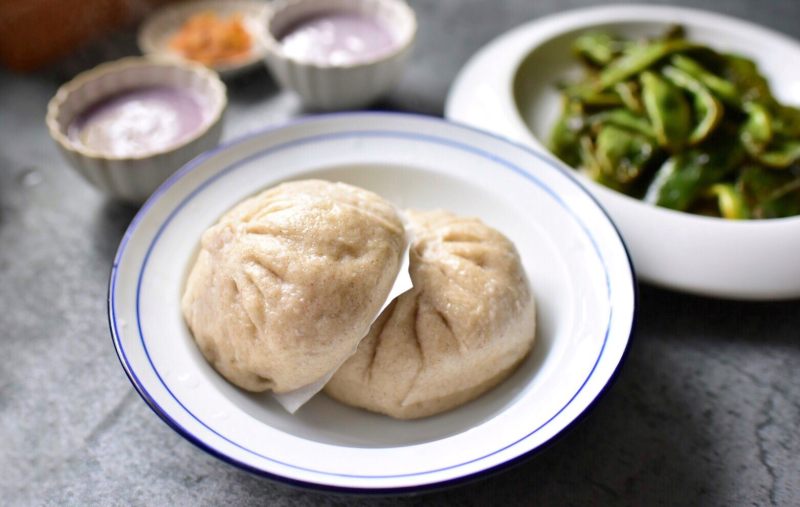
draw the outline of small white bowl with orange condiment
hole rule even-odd
[[[260,41],[259,34],[262,30],[267,3],[251,0],[200,0],[166,5],[145,19],[138,31],[138,45],[143,54],[191,61],[205,65],[216,71],[225,79],[257,67],[264,57],[265,49]]]

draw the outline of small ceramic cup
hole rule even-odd
[[[260,65],[265,55],[265,51],[258,35],[263,26],[264,12],[267,7],[263,1],[255,0],[197,0],[193,1],[166,4],[149,16],[140,26],[137,37],[137,43],[143,54],[185,60],[189,60],[170,48],[170,40],[192,16],[205,12],[210,12],[222,18],[228,18],[233,15],[240,15],[243,26],[251,39],[251,47],[248,54],[239,59],[207,65],[220,74],[223,79],[234,77]]]
[[[62,86],[48,104],[46,123],[51,136],[72,167],[93,185],[114,199],[134,203],[142,203],[170,175],[195,156],[216,146],[221,136],[223,113],[227,104],[226,89],[216,73],[198,64],[137,57],[130,57],[103,64],[81,74]],[[140,155],[116,156],[90,148],[70,138],[68,132],[71,124],[85,111],[103,100],[123,92],[143,88],[162,86],[188,90],[196,98],[202,112],[200,125],[182,140],[165,148],[144,152]]]
[[[411,52],[417,28],[415,13],[403,0],[276,0],[266,12],[264,30],[261,34],[267,53],[266,62],[273,75],[282,86],[299,94],[306,106],[313,109],[329,110],[354,109],[368,105],[384,94],[396,83]],[[345,63],[323,62],[288,54],[280,39],[300,22],[319,16],[342,13],[359,15],[374,19],[392,38],[392,47],[374,56]]]

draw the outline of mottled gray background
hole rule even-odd
[[[742,303],[693,297],[642,285],[637,335],[618,381],[586,419],[547,450],[524,464],[481,481],[443,492],[399,498],[357,498],[295,490],[243,472],[201,452],[162,423],[134,392],[117,361],[107,328],[105,296],[110,265],[118,242],[135,210],[109,202],[84,183],[60,158],[43,125],[46,103],[61,82],[102,59],[135,52],[132,34],[119,34],[105,46],[88,48],[56,68],[36,75],[18,76],[0,71],[0,496],[5,505],[362,505],[450,504],[455,505],[799,505],[800,501],[800,317],[798,302]],[[560,1],[419,0],[411,2],[419,17],[418,47],[401,83],[380,107],[441,116],[449,83],[470,55],[495,36],[523,22],[555,11],[602,2]],[[261,69],[231,83],[226,139],[302,113],[295,98],[277,89],[265,70]],[[800,37],[800,2],[793,0],[675,1],[727,13]]]

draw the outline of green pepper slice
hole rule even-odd
[[[748,166],[742,170],[737,181],[737,186],[751,210],[751,217],[756,218],[778,218],[800,215],[800,174],[793,174],[788,171],[779,171],[757,166]]]
[[[795,126],[788,122],[795,120],[788,116],[788,108],[778,109],[779,114],[783,114],[784,118],[779,120],[772,115],[765,105],[755,102],[748,102],[744,104],[744,109],[747,114],[747,119],[741,127],[740,138],[744,147],[753,158],[760,163],[769,167],[782,169],[788,167],[800,158],[800,139],[774,135],[776,131],[792,133]]]
[[[656,140],[656,134],[654,129],[647,119],[634,113],[629,110],[620,108],[610,110],[595,114],[589,117],[589,123],[595,126],[605,125],[607,124],[612,125],[637,132],[652,140]]]
[[[764,151],[773,138],[772,117],[766,107],[756,102],[747,102],[743,104],[743,110],[747,115],[747,119],[742,125],[739,136],[744,147],[750,155],[756,157]]]
[[[598,66],[603,66],[610,62],[621,52],[625,45],[625,43],[605,32],[588,32],[578,37],[574,42],[572,48],[575,54],[591,64]]]
[[[694,60],[682,54],[677,54],[670,59],[670,63],[675,67],[690,75],[699,81],[720,99],[728,104],[739,107],[740,102],[739,92],[735,84],[708,71],[700,64]]]
[[[642,97],[645,108],[655,131],[657,140],[661,146],[672,152],[678,152],[686,143],[692,130],[691,121],[691,110],[681,91],[676,87],[654,73],[647,70],[640,75],[642,86]]]
[[[735,85],[738,91],[739,97],[741,103],[750,102],[758,102],[771,107],[777,104],[769,89],[768,83],[765,77],[759,73],[756,65],[752,60],[736,55],[725,55],[726,66],[724,71],[725,77]]]
[[[754,156],[757,161],[769,167],[779,169],[785,169],[800,159],[800,140],[794,139],[779,139],[772,142],[768,149]]]
[[[689,42],[684,39],[668,39],[655,41],[642,45],[631,46],[621,56],[610,63],[600,74],[598,81],[597,88],[602,91],[647,69],[666,56],[695,47],[695,44]]]
[[[637,113],[643,113],[644,109],[639,96],[639,87],[635,81],[624,81],[616,84],[613,88],[619,97],[624,106],[631,111]]]
[[[624,105],[624,104],[621,98],[618,94],[611,92],[594,92],[582,95],[579,99],[582,104],[588,108],[599,108],[616,107]]]
[[[773,127],[776,133],[791,138],[800,138],[800,108],[789,106],[784,106],[782,105],[777,108],[777,112],[774,114],[773,121]]]
[[[653,154],[654,150],[653,143],[647,137],[637,133],[611,125],[604,125],[597,136],[595,156],[601,171],[605,176],[617,182],[621,186],[626,186],[639,177]]]
[[[589,135],[582,135],[579,140],[580,154],[581,163],[577,166],[586,176],[595,181],[599,182],[612,188],[619,189],[612,181],[605,181],[600,165],[595,155],[595,146],[593,141]]]
[[[732,219],[745,219],[749,218],[750,214],[743,195],[740,192],[735,185],[728,183],[720,183],[710,186],[710,194],[717,199],[717,203],[720,214],[723,218]]]
[[[683,39],[668,39],[666,40],[658,40],[643,44],[632,44],[625,49],[622,54],[613,60],[600,71],[596,78],[589,82],[581,83],[570,88],[567,92],[571,97],[584,97],[603,92],[617,84],[635,76],[669,55],[698,46]]]
[[[737,144],[722,140],[714,144],[712,150],[706,151],[698,149],[691,149],[672,156],[660,167],[646,193],[644,200],[649,203],[681,211],[687,210],[706,188],[713,184],[718,182],[731,172],[743,160],[744,152]]]
[[[667,65],[662,70],[663,75],[675,85],[688,91],[693,97],[694,107],[698,120],[688,139],[690,145],[695,145],[705,140],[717,126],[723,117],[723,109],[720,103],[701,82],[697,80],[689,74],[675,67]]]
[[[581,115],[576,113],[567,105],[554,126],[551,132],[548,144],[549,149],[560,159],[572,167],[578,167],[581,163],[580,135],[584,121]]]

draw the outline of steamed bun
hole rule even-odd
[[[410,270],[414,288],[395,300],[377,319],[355,353],[335,374],[325,388],[327,394],[344,403],[404,419],[428,416],[454,408],[482,394],[510,375],[531,349],[535,332],[535,305],[519,256],[512,242],[477,219],[460,217],[444,211],[407,213],[416,237],[410,251]]]
[[[364,337],[390,291],[399,269],[406,242],[403,223],[392,205],[374,193],[350,185],[316,180],[283,183],[237,205],[203,234],[198,257],[189,275],[182,301],[183,315],[201,352],[212,366],[230,382],[250,391],[287,392],[312,383],[340,364]]]

